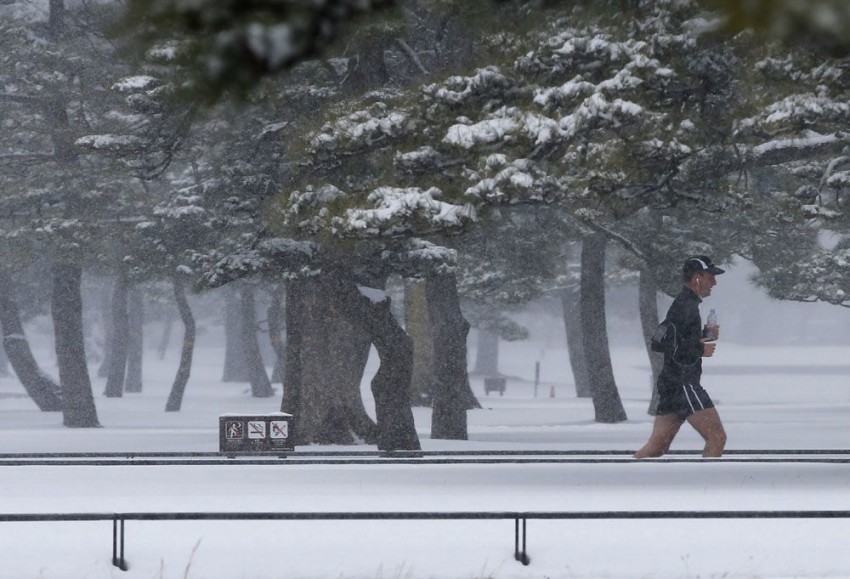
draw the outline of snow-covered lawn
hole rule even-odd
[[[850,520],[736,520],[528,521],[528,548],[532,562],[527,568],[513,560],[513,521],[185,521],[127,522],[127,573],[112,567],[110,522],[0,523],[0,578],[254,579],[269,578],[663,578],[850,577],[846,545]],[[0,512],[157,511],[312,511],[637,510],[850,509],[850,464],[687,461],[674,461],[561,464],[449,464],[301,465],[282,459],[275,465],[171,466],[14,466],[0,463]],[[506,395],[483,395],[482,379],[473,376],[473,387],[485,408],[469,412],[469,442],[430,441],[428,410],[416,409],[417,427],[425,450],[634,450],[643,443],[650,430],[648,365],[641,348],[614,347],[615,373],[630,421],[615,425],[595,424],[591,401],[575,398],[565,350],[531,343],[504,346],[500,370],[508,376]],[[144,393],[111,400],[101,396],[103,382],[94,383],[102,429],[63,429],[60,415],[37,412],[14,379],[0,379],[0,452],[132,452],[217,451],[219,414],[230,412],[261,413],[279,411],[279,400],[250,399],[246,385],[220,383],[221,350],[201,347],[181,413],[162,412],[177,360],[146,362]],[[705,385],[714,398],[727,428],[730,449],[850,449],[850,368],[846,347],[757,348],[724,342],[716,358],[705,364]],[[677,450],[699,450],[700,439],[686,426],[673,447]],[[539,360],[542,374],[535,398],[534,366]],[[363,390],[370,407],[367,378]]]

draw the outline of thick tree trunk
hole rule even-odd
[[[85,352],[81,289],[82,267],[62,256],[54,258],[52,277],[52,313],[55,335],[55,343],[62,397],[64,425],[70,427],[99,427]],[[54,160],[65,167],[76,166],[77,150],[74,144],[74,133],[70,128],[65,94],[57,94],[44,104],[42,111],[50,131]],[[48,30],[52,39],[57,40],[64,31],[65,8],[63,0],[49,0]],[[65,217],[76,218],[84,214],[80,190],[73,187],[60,188],[65,205]]]
[[[353,444],[359,439],[371,444],[378,441],[377,427],[366,411],[360,392],[360,385],[371,344],[360,328],[356,327],[340,315],[340,304],[325,274],[304,280],[291,280],[287,286],[285,307],[286,319],[285,383],[282,410],[293,414],[295,444]]]
[[[284,306],[285,286],[280,283],[272,292],[270,304],[267,313],[269,337],[272,350],[274,354],[275,361],[271,379],[272,383],[279,383],[283,385],[285,376],[286,350],[284,338],[285,327],[284,316]]]
[[[264,398],[273,396],[274,392],[264,365],[258,341],[254,289],[252,285],[246,283],[241,286],[241,323],[243,350],[245,357],[245,362],[249,371],[249,379],[251,386],[252,396],[256,398]]]
[[[144,301],[142,291],[137,288],[132,288],[129,293],[128,308],[128,336],[127,369],[125,381],[125,392],[132,393],[141,393],[143,388],[142,378],[144,331]]]
[[[653,274],[649,269],[644,268],[640,271],[639,286],[639,312],[644,342],[651,368],[651,397],[648,411],[649,415],[655,415],[659,401],[656,384],[663,365],[663,354],[651,351],[651,338],[659,323],[659,317],[657,303],[657,283]]]
[[[119,397],[123,395],[126,372],[129,331],[128,313],[127,312],[129,287],[127,281],[122,275],[115,279],[111,304],[111,317],[112,333],[110,363],[104,394],[108,397]]]
[[[342,379],[340,395],[348,414],[346,418],[355,437],[369,444],[380,444],[380,434],[378,425],[369,415],[364,405],[361,390],[361,385],[371,349],[371,343],[368,334],[348,316],[342,317],[338,316],[334,322],[341,331],[332,332],[329,336],[329,344],[332,352],[345,353],[334,358],[333,363],[336,368],[335,373]]]
[[[433,388],[434,356],[433,339],[427,305],[424,282],[410,280],[405,283],[405,330],[412,339],[414,351],[412,380],[411,385],[411,405],[418,406],[431,406],[433,399]]]
[[[584,238],[581,257],[581,290],[580,303],[582,332],[596,421],[604,423],[617,423],[627,419],[614,378],[607,335],[605,304],[605,288],[604,279],[606,238],[601,234],[593,234]]]
[[[82,316],[82,303],[80,289],[82,269],[76,264],[56,260],[53,265],[52,288],[52,315],[55,331],[55,346],[62,392],[63,414],[63,425],[70,427],[100,427],[98,419],[85,355]]]
[[[43,372],[36,362],[32,353],[23,328],[17,303],[13,296],[12,283],[5,271],[0,271],[0,322],[3,334],[3,346],[14,371],[26,391],[38,408],[43,411],[58,411],[62,409],[61,395],[59,387],[54,381]]]
[[[435,363],[435,382],[431,432],[431,439],[449,439],[464,440],[468,439],[466,411],[480,406],[471,391],[467,369],[467,340],[469,325],[462,315],[460,309],[456,278],[453,274],[438,274],[427,277],[426,286],[427,299],[434,339]]]
[[[180,362],[165,409],[167,411],[180,411],[186,387],[190,376],[193,356],[196,328],[194,317],[185,294],[185,290],[181,281],[174,279],[173,284],[174,294],[181,320],[184,326],[184,334]]]
[[[477,344],[476,359],[473,374],[484,376],[499,376],[498,366],[500,339],[499,335],[482,329],[478,329],[477,336]]]
[[[584,349],[582,334],[580,310],[580,284],[561,289],[560,293],[569,359],[576,389],[576,396],[582,398],[587,398],[591,397],[590,381],[587,369],[587,361]]]
[[[231,284],[225,288],[225,348],[224,365],[222,382],[250,382],[251,377],[245,354],[243,343],[241,297],[236,284]]]
[[[371,288],[359,289],[347,272],[335,271],[328,275],[332,293],[341,305],[342,312],[354,325],[356,329],[365,329],[368,337],[377,350],[380,360],[380,366],[371,383],[375,404],[378,432],[378,448],[382,450],[419,450],[420,446],[409,402],[413,362],[413,341],[393,316],[389,296]]]

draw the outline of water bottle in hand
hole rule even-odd
[[[714,309],[711,309],[705,325],[703,329],[703,338],[710,341],[717,340],[719,335],[719,326],[716,313]]]

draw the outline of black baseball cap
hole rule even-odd
[[[682,270],[684,275],[689,276],[695,274],[693,273],[705,272],[715,275],[723,274],[726,271],[714,265],[709,257],[702,255],[697,255],[689,258],[684,262]]]

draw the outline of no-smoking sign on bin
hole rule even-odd
[[[244,453],[279,453],[285,451],[293,451],[291,424],[292,415],[282,412],[258,415],[224,414],[219,417],[220,452],[229,454]]]

